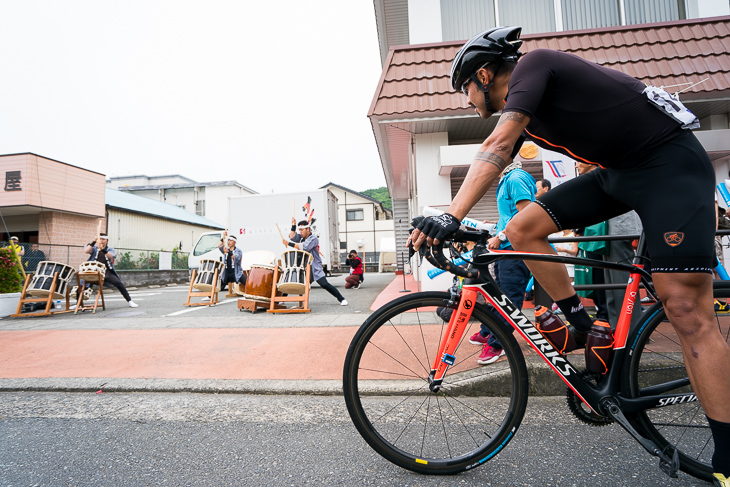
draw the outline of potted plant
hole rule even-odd
[[[21,275],[18,270],[16,256],[9,248],[0,248],[0,318],[8,316],[16,312],[23,285],[23,281]]]

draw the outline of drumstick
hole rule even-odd
[[[276,223],[276,226],[282,240],[283,242],[284,238],[279,226],[278,227],[278,223]],[[285,243],[285,247],[287,246]]]

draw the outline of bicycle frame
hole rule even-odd
[[[662,390],[652,391],[652,395],[634,399],[625,398],[620,395],[620,382],[627,341],[631,327],[631,319],[639,294],[639,285],[643,281],[650,290],[649,276],[640,262],[646,246],[642,237],[634,264],[622,264],[575,257],[567,257],[550,254],[539,254],[511,251],[495,251],[487,257],[488,262],[502,259],[523,260],[590,265],[595,267],[623,270],[629,272],[630,276],[614,338],[614,356],[607,372],[596,386],[586,381],[564,355],[560,354],[500,289],[491,277],[486,267],[487,262],[477,263],[475,258],[474,265],[484,277],[466,280],[462,288],[462,297],[441,340],[439,350],[432,365],[430,387],[432,391],[438,390],[449,367],[455,360],[454,352],[461,341],[473,309],[477,294],[481,294],[527,342],[550,367],[582,401],[596,413],[609,416],[601,402],[609,397],[617,402],[621,411],[628,413],[685,402],[697,401],[696,394],[666,394]],[[647,311],[647,316],[636,325],[641,326],[659,311],[661,305],[657,304]],[[670,383],[666,389],[671,391],[689,380]]]

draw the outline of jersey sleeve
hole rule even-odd
[[[504,112],[512,111],[522,113],[533,118],[549,84],[554,75],[550,60],[551,54],[550,50],[539,49],[525,54],[517,64],[510,78],[508,94]]]

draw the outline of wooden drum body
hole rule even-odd
[[[307,266],[311,264],[311,254],[300,250],[292,249],[284,252],[281,257],[282,265],[282,271],[277,286],[278,290],[283,293],[292,294],[304,294],[307,285],[306,278],[306,274]]]
[[[195,281],[193,285],[194,288],[200,291],[209,292],[215,287],[216,291],[220,289],[220,280],[224,269],[224,265],[222,261],[205,259],[200,261],[200,265],[199,270],[195,277]],[[215,270],[218,270],[218,277],[214,283]]]
[[[68,290],[70,280],[74,276],[75,272],[74,268],[68,265],[62,263],[50,261],[41,261],[38,265],[36,274],[33,277],[27,289],[27,294],[34,297],[48,297],[53,282],[54,274],[58,274],[56,285],[53,295],[53,299],[61,299],[65,298]]]
[[[246,282],[245,287],[244,298],[250,300],[266,302],[270,302],[271,295],[274,282],[274,272],[276,268],[274,265],[258,264],[252,264]]]
[[[101,281],[105,276],[107,266],[97,261],[86,261],[79,266],[78,273],[81,279],[88,283],[95,283]]]

